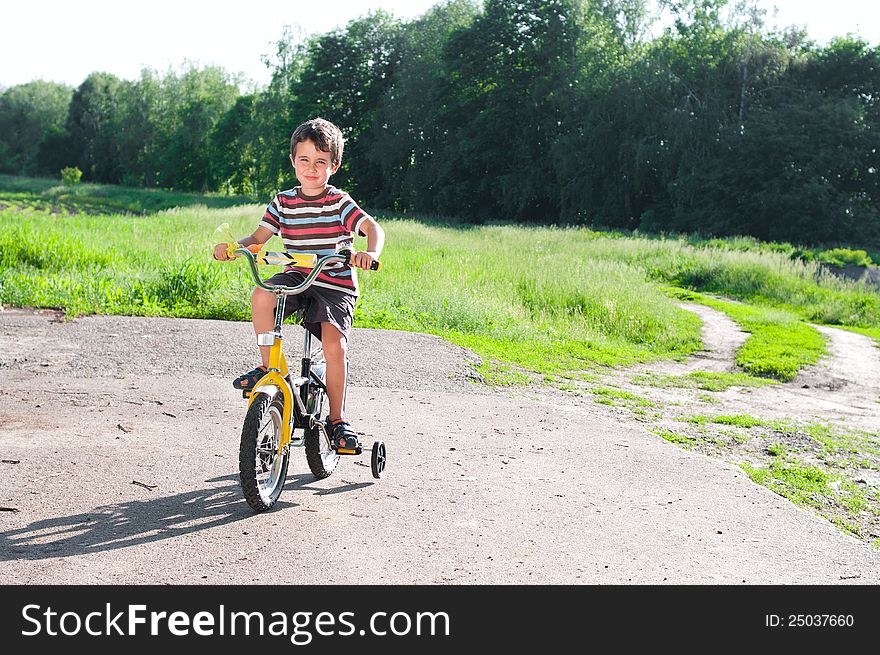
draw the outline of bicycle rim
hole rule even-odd
[[[324,426],[323,412],[319,410],[318,414],[322,424],[305,430],[304,440],[307,462],[311,471],[316,478],[321,479],[330,476],[337,465],[340,456],[331,446],[329,436]],[[310,407],[323,407],[325,397],[322,391],[313,385],[313,395]]]
[[[282,491],[288,467],[288,453],[286,448],[280,456],[277,449],[282,437],[283,413],[283,397],[271,399],[261,394],[261,397],[254,401],[248,411],[243,429],[240,453],[240,472],[242,488],[247,501],[252,508],[258,511],[266,510],[276,502]]]

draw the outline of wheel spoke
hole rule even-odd
[[[279,398],[271,399],[262,396],[251,407],[243,429],[240,457],[240,468],[243,491],[248,502],[253,509],[260,511],[270,508],[276,501],[282,490],[287,467],[287,450],[279,454],[278,449],[282,434],[283,418],[283,401]]]

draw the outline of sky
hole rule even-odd
[[[191,63],[198,66],[219,65],[232,75],[237,73],[261,86],[268,82],[269,72],[262,59],[271,54],[286,25],[306,35],[326,33],[374,10],[381,9],[403,20],[422,16],[437,0],[228,0],[150,0],[142,3],[117,0],[27,0],[3,4],[0,27],[0,89],[38,79],[78,86],[90,72],[108,72],[125,79],[137,79],[144,67],[163,72]],[[835,36],[853,33],[876,45],[880,44],[880,3],[875,0],[757,0],[768,12],[765,20],[768,26],[805,26],[811,38],[822,44]]]

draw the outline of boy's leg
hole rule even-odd
[[[343,418],[343,407],[345,395],[347,370],[346,369],[347,341],[345,336],[332,324],[328,322],[321,322],[321,340],[326,366],[326,384],[329,403],[329,418],[333,421]]]
[[[330,406],[329,420],[332,440],[338,452],[344,454],[360,454],[361,450],[357,435],[343,416],[347,371],[346,355],[347,351],[347,339],[332,323],[321,322],[322,344],[326,366],[326,378],[325,382]]]
[[[252,321],[255,335],[266,332],[271,332],[274,327],[276,300],[275,296],[270,292],[261,288],[255,288],[252,297]],[[259,346],[260,354],[263,366],[268,367],[270,348],[269,346]]]
[[[252,322],[255,335],[270,332],[274,329],[277,300],[274,294],[260,287],[254,289],[251,302],[252,312]],[[233,383],[233,387],[246,391],[254,386],[266,373],[269,365],[271,346],[259,346],[261,361],[261,366],[237,378]],[[297,284],[302,281],[303,277],[300,273],[279,273],[266,280],[271,284],[291,286]],[[295,310],[301,307],[300,303],[293,299],[299,296],[287,297],[285,317]]]
[[[274,326],[275,297],[270,292],[257,288],[252,295],[252,322],[256,334],[271,331]],[[251,390],[266,373],[268,368],[270,347],[266,346],[259,347],[262,365],[248,372],[243,374],[233,381],[233,387],[245,391]]]

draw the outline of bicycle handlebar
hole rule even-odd
[[[297,295],[306,290],[325,267],[330,264],[337,263],[349,264],[354,251],[350,249],[343,249],[336,253],[318,258],[316,255],[293,255],[282,252],[267,252],[256,255],[250,250],[246,248],[237,248],[234,252],[235,256],[244,255],[247,260],[252,275],[257,286],[277,294],[286,295]],[[260,275],[257,267],[258,263],[274,265],[289,265],[313,268],[301,283],[293,287],[278,285],[267,284]],[[370,270],[380,270],[380,261],[374,261]]]

